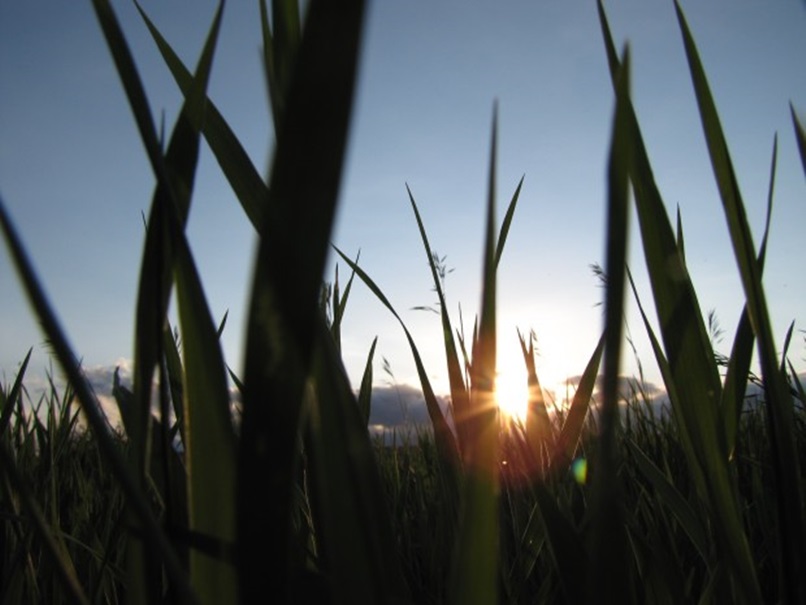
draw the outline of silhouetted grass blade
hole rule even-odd
[[[765,402],[769,417],[780,519],[781,562],[784,573],[784,598],[789,602],[803,602],[806,598],[806,554],[802,546],[806,537],[804,530],[803,504],[793,428],[792,401],[782,375],[777,369],[778,363],[765,294],[761,282],[761,270],[756,259],[756,253],[734,170],[711,92],[693,39],[681,9],[676,2],[676,8],[697,100],[702,124],[711,159],[746,297],[748,310],[758,343],[758,356],[764,378]]]
[[[288,561],[299,426],[304,389],[312,362],[321,282],[329,245],[347,139],[362,28],[364,4],[360,1],[335,4],[313,0],[309,3],[300,48],[288,89],[287,104],[277,131],[277,142],[254,273],[247,329],[238,485],[238,532],[241,598],[261,598],[269,593],[281,602],[288,600],[289,579],[297,570],[288,569]]]
[[[256,231],[261,227],[261,207],[267,196],[267,188],[243,147],[212,101],[207,98],[204,120],[201,126],[203,134],[211,150],[246,214]],[[137,7],[145,22],[165,62],[180,89],[186,98],[190,95],[194,81],[193,76],[185,66],[137,2]]]
[[[624,603],[629,600],[626,534],[624,530],[625,514],[618,470],[620,462],[617,452],[617,435],[619,431],[619,386],[624,307],[625,273],[628,236],[629,168],[631,161],[631,152],[628,121],[630,60],[629,49],[625,49],[621,66],[615,77],[616,100],[608,162],[607,238],[606,243],[606,285],[602,403],[600,411],[597,461],[592,488],[592,549],[591,560],[597,562],[588,572],[588,602]]]
[[[471,372],[468,449],[456,546],[452,563],[449,598],[454,604],[491,604],[498,601],[499,527],[498,517],[500,448],[498,408],[495,399],[496,351],[496,226],[497,104],[493,118],[483,262],[483,276],[478,340],[474,344]]]
[[[790,103],[790,111],[799,152],[805,176],[806,176],[806,130],[795,112],[794,106]]]
[[[443,286],[435,254],[431,248],[422,219],[411,191],[407,184],[407,190],[431,272],[435,291],[437,295],[443,335],[443,345],[445,350],[451,397],[451,401],[459,449],[461,454],[465,457],[468,446],[467,426],[469,415],[469,398],[468,387],[465,383],[453,335],[453,330],[443,290]]]

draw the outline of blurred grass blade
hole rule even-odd
[[[626,535],[624,529],[623,499],[618,472],[620,463],[617,451],[617,442],[619,426],[619,388],[624,309],[625,271],[627,257],[629,184],[628,177],[631,151],[628,127],[628,116],[630,61],[629,49],[626,47],[619,71],[615,77],[616,99],[608,164],[608,207],[606,250],[606,285],[602,402],[599,418],[599,431],[597,447],[597,468],[593,476],[591,529],[592,535],[592,549],[591,560],[597,562],[588,572],[588,602],[626,603],[629,599]]]
[[[769,418],[779,517],[780,554],[784,577],[783,599],[793,603],[806,601],[806,553],[803,548],[805,538],[800,473],[795,442],[792,402],[778,366],[775,344],[759,267],[736,177],[708,82],[694,41],[679,4],[675,2],[675,6],[683,38],[704,132],[743,284],[751,323],[754,327],[758,344],[758,358],[763,374],[765,390],[765,405]]]
[[[790,102],[790,110],[796,137],[799,152],[805,176],[806,176],[806,130],[795,112],[794,106]]]
[[[403,578],[385,496],[368,433],[339,356],[324,322],[320,317],[316,358],[313,371],[314,383],[309,420],[311,480],[318,492],[315,502],[321,529],[318,539],[333,590],[333,602],[373,605],[408,598],[408,589]]]
[[[207,98],[202,131],[211,150],[251,223],[257,231],[261,225],[261,207],[267,196],[267,188],[240,142],[214,104]],[[136,5],[165,61],[182,93],[188,98],[193,88],[194,78],[137,2]]]
[[[113,439],[100,404],[90,385],[79,369],[79,365],[43,291],[20,240],[6,212],[4,203],[0,197],[0,226],[29,299],[42,329],[67,380],[72,386],[101,451],[110,465],[126,496],[127,502],[141,523],[144,537],[150,544],[155,555],[164,561],[166,573],[181,603],[196,603],[191,591],[186,577],[165,535],[154,516],[150,504],[145,498]]]
[[[243,598],[263,598],[269,594],[280,602],[287,601],[292,570],[287,555],[292,537],[291,516],[293,508],[300,414],[305,386],[313,358],[315,330],[320,290],[334,219],[347,140],[362,32],[364,4],[361,0],[337,4],[313,0],[308,5],[301,43],[288,91],[287,104],[277,131],[277,141],[254,272],[247,328],[240,449],[238,465],[238,528],[240,591]]]
[[[301,38],[301,26],[298,0],[273,0],[271,25],[273,25],[273,32],[269,22],[266,0],[260,0],[260,10],[262,30],[264,67],[275,130],[281,126],[286,103],[286,99]]]
[[[471,390],[469,408],[469,435],[467,461],[458,532],[449,583],[449,601],[458,605],[498,603],[499,525],[499,418],[495,395],[496,355],[496,228],[497,112],[497,103],[493,117],[483,265],[483,278],[478,340],[474,345],[471,372]]]

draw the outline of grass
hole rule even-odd
[[[521,425],[505,425],[493,401],[496,363],[496,276],[523,183],[517,183],[500,225],[497,220],[497,115],[493,116],[479,314],[469,337],[447,313],[439,256],[434,255],[413,193],[408,195],[437,293],[450,386],[450,411],[441,409],[415,341],[379,285],[353,258],[337,250],[351,273],[343,291],[338,280],[322,285],[351,115],[364,8],[360,0],[334,5],[311,0],[303,17],[295,1],[260,2],[266,80],[277,143],[268,180],[262,178],[206,93],[224,3],[217,10],[195,70],[186,68],[142,9],[141,14],[186,101],[165,146],[160,142],[134,62],[109,1],[93,0],[95,10],[157,181],[147,224],[136,309],[133,386],[113,385],[124,429],[112,430],[29,260],[22,240],[0,202],[0,226],[23,285],[68,386],[32,401],[23,386],[28,356],[13,384],[0,386],[0,510],[5,519],[0,550],[0,602],[159,603],[285,602],[289,603],[802,602],[806,599],[803,491],[805,395],[788,360],[777,356],[762,279],[768,228],[756,248],[708,82],[682,10],[677,15],[709,152],[746,298],[729,358],[717,357],[687,269],[682,224],[673,226],[655,181],[629,95],[630,51],[617,54],[602,3],[597,5],[615,96],[608,169],[605,325],[567,412],[550,416],[535,368],[533,340],[520,338],[531,392],[526,419]],[[259,238],[249,306],[245,366],[235,373],[225,365],[218,341],[223,325],[214,323],[184,231],[192,203],[199,147],[208,144]],[[360,282],[398,319],[412,349],[432,429],[393,448],[369,437],[374,342],[359,390],[353,390],[341,361],[340,332],[351,289]],[[638,305],[668,394],[668,413],[658,415],[638,387],[626,400],[619,392],[625,303],[631,295]],[[628,237],[639,237],[651,284],[651,304],[640,298],[625,261]],[[756,404],[745,400],[754,350],[760,365],[763,396]],[[792,107],[793,126],[806,167],[806,135]],[[166,315],[175,291],[181,347]],[[243,406],[233,418],[229,382],[239,388]],[[767,226],[772,205],[777,149],[772,158]],[[627,221],[634,201],[638,222],[635,234]],[[658,334],[647,316],[654,309]]]

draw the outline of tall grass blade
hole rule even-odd
[[[615,75],[616,103],[608,165],[608,205],[606,260],[607,284],[605,306],[603,391],[599,422],[597,465],[593,478],[592,496],[592,551],[591,560],[597,562],[588,573],[588,602],[626,603],[629,599],[627,564],[627,548],[624,524],[625,513],[622,507],[623,497],[618,475],[619,461],[616,448],[618,435],[619,416],[618,403],[624,308],[625,270],[627,257],[629,184],[628,175],[631,154],[628,126],[629,74],[629,50],[625,49],[619,72]]]
[[[459,449],[463,457],[467,454],[469,438],[468,433],[468,426],[470,411],[470,397],[461,367],[453,335],[453,329],[448,311],[436,257],[430,245],[420,213],[411,190],[407,185],[407,190],[431,272],[435,291],[437,295],[443,335],[443,342],[445,350],[451,396],[451,402],[454,418]]]
[[[792,603],[806,601],[806,553],[803,548],[805,538],[800,474],[794,436],[792,401],[782,375],[777,369],[777,355],[758,263],[738,184],[714,102],[700,58],[688,25],[677,1],[675,6],[683,38],[704,132],[710,155],[746,297],[748,310],[758,343],[758,356],[764,380],[766,408],[769,418],[776,484],[776,498],[779,508],[779,535],[781,542],[781,563],[784,573],[783,598]]]
[[[336,252],[339,254],[382,304],[388,309],[401,325],[412,352],[430,420],[434,430],[435,443],[443,461],[447,462],[446,469],[458,470],[460,466],[460,451],[455,438],[435,395],[427,372],[418,349],[411,334],[400,316],[380,289],[370,277],[348,257],[336,247]]]
[[[256,230],[260,229],[262,207],[267,195],[267,187],[241,144],[215,105],[207,98],[206,102],[205,117],[202,126],[202,132],[211,150],[248,218]],[[192,91],[194,78],[138,3],[136,5],[166,64],[183,94],[187,99]]]
[[[364,2],[358,1],[335,4],[313,0],[309,4],[298,55],[279,129],[256,263],[248,318],[238,479],[238,528],[240,592],[243,599],[263,598],[269,594],[282,603],[288,599],[291,571],[287,563],[290,544],[300,417],[305,386],[313,358],[320,289],[333,224],[347,138],[362,29]]]
[[[186,241],[181,239],[176,274],[178,312],[183,335],[184,379],[185,460],[187,468],[191,531],[205,539],[213,547],[209,550],[191,549],[191,582],[204,603],[237,602],[237,585],[233,549],[235,534],[236,453],[231,414],[226,368],[220,348],[216,327],[212,319],[201,284]],[[163,427],[169,422],[169,418],[162,418]]]
[[[496,242],[495,215],[497,150],[497,104],[493,120],[483,266],[483,279],[478,339],[474,344],[471,374],[471,381],[468,452],[457,539],[452,564],[449,599],[455,604],[492,604],[498,601],[499,510],[499,425],[498,408],[495,401],[496,351]]]
[[[720,554],[729,564],[730,578],[739,588],[735,589],[751,602],[760,600],[760,588],[736,499],[734,479],[729,467],[723,420],[719,406],[722,388],[713,352],[690,278],[679,250],[660,195],[655,182],[633,108],[630,103],[628,121],[632,152],[630,175],[636,202],[645,258],[673,385],[667,384],[667,391],[672,387],[677,393],[677,407],[674,411],[686,425],[689,446],[692,450],[688,458],[694,460],[709,477],[702,496],[708,504]],[[613,80],[615,85],[618,62],[601,2],[599,2],[600,18]]]
[[[272,18],[273,32],[270,26],[266,0],[261,0],[260,9],[263,40],[263,59],[273,120],[276,131],[281,126],[286,103],[286,99],[301,38],[301,25],[298,0],[272,0]]]
[[[722,399],[723,416],[725,421],[726,439],[729,456],[733,460],[736,444],[739,424],[748,383],[752,360],[755,337],[746,304],[745,303],[738,323],[724,380]],[[765,224],[757,260],[760,274],[763,274],[766,254],[766,249],[771,221],[772,207],[777,159],[777,134],[773,146],[770,179],[767,200],[767,208]]]

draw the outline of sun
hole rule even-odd
[[[509,419],[525,423],[527,413],[529,392],[527,373],[521,357],[520,367],[513,363],[499,364],[499,370],[496,377],[495,396],[496,402],[505,419]]]

